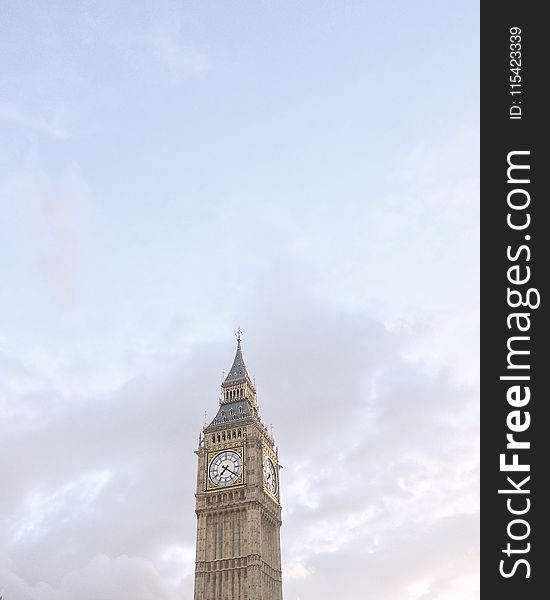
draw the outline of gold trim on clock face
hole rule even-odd
[[[263,467],[264,471],[264,483],[266,487],[271,494],[276,495],[278,486],[276,471],[275,467],[273,463],[270,458],[265,458]]]
[[[237,481],[241,475],[243,470],[243,462],[240,454],[232,450],[225,450],[216,454],[211,461],[208,469],[209,478],[212,484],[222,487],[231,485]]]

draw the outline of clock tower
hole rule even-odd
[[[211,423],[204,427],[199,443],[196,501],[197,531],[194,600],[282,600],[280,536],[281,518],[278,453],[273,439],[260,419],[255,386],[248,374],[241,351],[241,334],[238,330],[236,355],[231,368],[222,385],[218,411]]]

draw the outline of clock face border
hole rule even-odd
[[[245,482],[245,468],[244,451],[243,447],[231,447],[209,452],[208,456],[206,474],[206,491],[220,491],[243,485]],[[211,478],[210,473],[212,464],[218,456],[225,453],[234,453],[239,456],[241,464],[241,470],[238,476],[232,481],[225,483],[215,483]]]
[[[269,456],[264,454],[263,469],[263,481],[265,490],[272,496],[278,500],[279,483],[278,470],[276,465],[277,463]],[[270,470],[274,478],[275,486],[274,491],[267,482],[266,471]],[[265,465],[268,464],[271,466],[271,469]]]

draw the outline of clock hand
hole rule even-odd
[[[227,471],[236,476],[239,475],[230,469],[225,465],[224,465],[220,474],[221,477],[226,471]]]

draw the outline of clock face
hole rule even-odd
[[[218,486],[227,486],[232,484],[242,473],[242,457],[236,452],[231,450],[227,450],[219,453],[214,457],[210,464],[209,471],[209,476],[212,483]]]
[[[276,471],[273,463],[268,457],[264,461],[264,481],[265,485],[270,492],[275,495],[277,491],[277,480]]]

